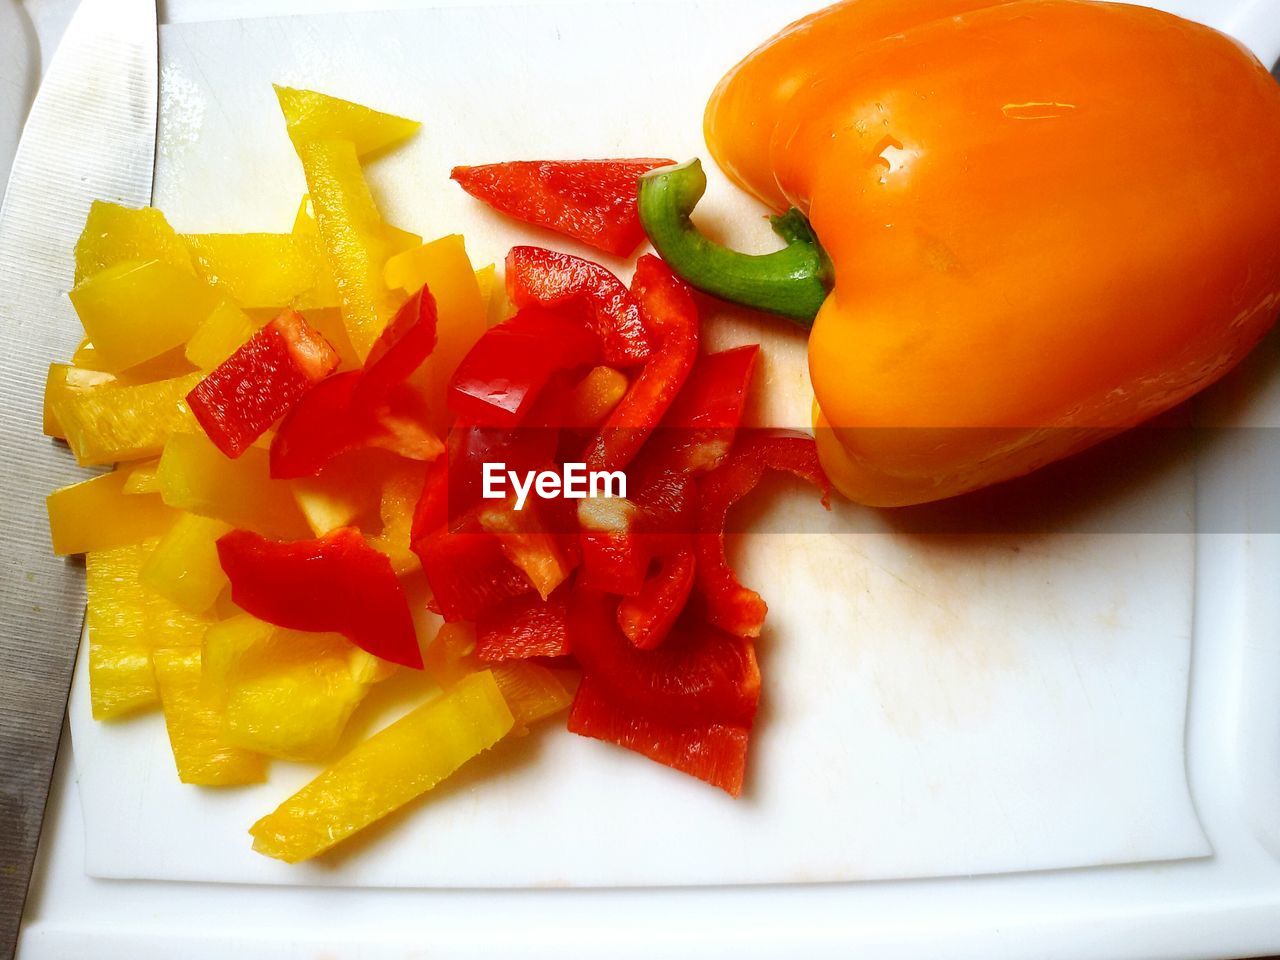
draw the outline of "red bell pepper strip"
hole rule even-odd
[[[517,161],[476,166],[454,166],[450,177],[472,196],[515,219],[549,229],[622,257],[632,252],[645,238],[636,208],[639,176],[658,167],[673,165],[671,159],[634,159],[562,161]]]
[[[340,633],[361,649],[391,662],[421,670],[422,658],[406,596],[388,557],[369,546],[355,528],[340,528],[320,539],[289,542],[272,541],[246,530],[234,530],[217,540],[218,559],[230,582],[233,602],[253,616],[286,629]]]
[[[697,310],[689,290],[658,258],[646,255],[638,261],[632,287],[646,324],[655,340],[654,352],[595,437],[589,442],[584,459],[589,470],[621,470],[629,464],[666,413],[690,373],[697,355],[699,335],[699,324]]]
[[[653,649],[663,642],[684,609],[695,581],[695,557],[691,545],[660,554],[658,569],[644,584],[635,596],[624,597],[618,607],[617,618],[619,626],[633,646],[641,650]]]
[[[477,620],[476,653],[480,661],[497,661],[535,657],[559,657],[569,654],[567,618],[567,597],[570,586],[566,585],[545,601],[533,593],[516,597],[481,611]]]
[[[448,404],[462,425],[494,427],[515,427],[523,422],[544,389],[557,375],[575,368],[593,365],[599,361],[599,339],[581,323],[560,313],[537,307],[527,307],[505,322],[486,331],[459,364],[449,385]]]
[[[475,621],[484,610],[510,598],[531,592],[534,588],[524,573],[507,558],[497,537],[487,533],[470,529],[457,532],[442,530],[413,542],[410,547],[419,558],[432,593],[431,607],[448,621]]]
[[[640,510],[633,501],[620,498],[582,500],[578,508],[579,540],[582,556],[582,567],[578,580],[584,587],[616,595],[634,595],[642,589],[651,558],[644,550],[636,528]]]
[[[436,305],[425,287],[409,298],[374,345],[364,368],[327,378],[294,407],[281,423],[271,446],[271,477],[280,479],[315,475],[337,455],[360,446],[377,446],[414,460],[431,461],[444,450],[442,441],[427,427],[423,400],[407,379],[428,357],[436,341]]]
[[[618,368],[631,366],[648,360],[651,350],[650,337],[644,325],[638,304],[625,285],[603,266],[571,255],[532,246],[516,246],[511,249],[506,259],[506,284],[509,298],[517,308],[535,305],[554,307],[572,303],[581,304],[589,314],[592,327],[601,341],[603,361]]]
[[[729,508],[757,486],[766,470],[789,472],[815,485],[822,493],[822,503],[827,506],[831,485],[819,462],[814,441],[811,437],[779,434],[764,434],[751,437],[739,445],[719,468],[704,477],[699,489],[699,519],[695,543],[698,589],[706,602],[708,619],[721,629],[742,637],[758,637],[767,611],[767,605],[760,595],[739,582],[725,557],[725,531]]]
[[[725,791],[736,799],[742,792],[750,730],[743,726],[714,722],[687,724],[674,723],[668,719],[644,714],[616,701],[609,692],[590,677],[584,677],[576,692],[568,721],[568,729],[573,733],[606,741],[634,751],[667,766],[691,775]]]
[[[235,459],[337,367],[341,359],[328,342],[297,312],[288,309],[267,324],[197,384],[186,397],[187,404],[211,441],[229,458]]]
[[[668,411],[654,443],[665,451],[664,462],[692,473],[706,472],[717,467],[731,449],[735,433],[743,417],[759,352],[759,345],[752,344],[699,357],[693,371]]]
[[[638,651],[621,632],[616,622],[616,603],[609,595],[579,586],[573,592],[569,602],[568,623],[571,650],[586,674],[610,693],[611,699],[644,715],[661,717],[671,723],[719,722],[750,727],[760,694],[760,676],[752,642],[703,624],[679,624],[659,649]]]
[[[410,535],[411,543],[416,542],[445,529],[449,522],[449,475],[447,458],[440,458],[431,464],[428,470],[422,491],[415,509]]]

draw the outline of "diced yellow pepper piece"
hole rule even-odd
[[[216,546],[217,539],[232,529],[230,525],[220,520],[184,513],[162,538],[142,569],[141,580],[145,585],[184,609],[194,613],[203,613],[209,610],[229,581],[221,567]]]
[[[192,274],[159,260],[140,261],[132,260],[116,264],[80,282],[69,294],[93,347],[97,364],[110,372],[118,372],[137,365],[184,343],[219,301],[218,294]]]
[[[363,175],[354,147],[349,141],[327,140],[299,143],[298,148],[329,269],[334,279],[339,296],[344,324],[357,356],[363,361],[403,298],[385,285],[382,271],[389,249],[385,228]]]
[[[186,272],[192,272],[192,265],[186,248],[160,210],[150,207],[136,209],[102,201],[93,201],[83,231],[75,247],[76,268],[75,275],[76,283],[120,262],[131,260],[160,260]]]
[[[80,465],[95,465],[157,456],[173,433],[198,428],[184,399],[202,378],[202,374],[194,373],[173,379],[135,385],[114,382],[83,390],[61,392],[51,401],[51,410]]]
[[[448,692],[424,704],[360,744],[252,827],[255,851],[291,863],[317,856],[436,785],[473,757],[486,750],[508,733],[515,722],[492,675],[486,671],[464,679]]]
[[[314,246],[296,243],[291,234],[247,233],[243,234],[189,234],[182,237],[190,249],[199,276],[246,309],[280,309],[293,305],[306,293],[318,285],[327,268]]]
[[[122,384],[139,384],[174,378],[194,371],[194,365],[187,360],[182,347],[177,347],[141,363],[113,374]],[[107,365],[101,358],[91,341],[84,339],[70,359],[74,367],[85,371],[106,372]]]
[[[375,656],[359,648],[352,646],[349,656],[349,665],[352,676],[357,682],[367,685],[379,683],[398,672],[399,667],[395,664]]]
[[[486,306],[461,235],[449,235],[398,255],[388,261],[384,273],[387,284],[411,293],[426,285],[437,303],[437,344],[421,371],[433,427],[443,434],[451,421],[445,402],[449,381],[459,363],[486,330]]]
[[[59,397],[73,393],[83,393],[90,389],[101,386],[114,380],[114,376],[101,371],[82,369],[69,364],[53,363],[49,366],[45,387],[43,411],[43,431],[46,436],[64,439],[66,435],[58,421],[54,408],[54,403]]]
[[[383,482],[379,508],[382,529],[378,535],[369,539],[370,544],[388,556],[397,574],[403,575],[417,568],[419,562],[410,545],[414,512],[422,493],[427,469],[422,464],[404,464],[393,471]]]
[[[383,223],[383,235],[386,242],[386,248],[388,259],[422,245],[424,239],[419,235],[396,227],[390,224]]]
[[[221,715],[205,694],[201,681],[201,651],[196,649],[158,649],[153,655],[154,666],[170,741],[180,780],[184,783],[208,786],[225,786],[257,783],[265,779],[266,761],[262,755],[232,745],[223,738]]]
[[[350,716],[368,690],[367,669],[358,677],[352,668],[351,653],[355,648],[340,635],[279,630],[246,614],[214,625],[206,633],[204,643],[206,692],[223,708],[225,736],[233,743],[271,756],[293,760],[318,760],[332,753]]]
[[[333,459],[317,476],[294,479],[291,484],[295,499],[314,534],[320,537],[339,528],[376,515],[379,502],[378,475],[384,471],[383,457],[367,451],[354,451]]]
[[[293,224],[292,235],[295,243],[308,258],[325,265],[316,287],[305,293],[298,303],[298,310],[340,307],[340,300],[333,276],[330,271],[309,195],[304,194]]]
[[[175,508],[224,521],[236,527],[246,528],[270,537],[293,539],[310,537],[309,529],[294,500],[289,481],[269,479],[269,454],[260,447],[251,447],[235,460],[228,459],[202,434],[175,434],[165,446],[157,473],[164,502]]]
[[[476,269],[474,273],[482,300],[487,306],[497,285],[496,265],[492,263]]]
[[[419,122],[374,110],[362,105],[314,91],[277,86],[275,90],[286,122],[289,135],[296,145],[317,140],[347,140],[353,143],[356,153],[362,157],[381,151],[414,135],[421,128]]]
[[[97,353],[91,341],[85,338],[73,353],[71,359],[72,365],[78,368],[97,371],[101,370],[98,359]]]
[[[195,330],[185,345],[185,356],[188,361],[203,371],[212,370],[233,354],[241,346],[263,325],[229,301],[223,301],[211,311]]]
[[[159,458],[154,458],[124,465],[117,469],[127,477],[122,488],[124,494],[159,494],[159,484],[157,476]]]
[[[136,543],[158,536],[169,530],[178,515],[154,494],[126,495],[123,490],[128,474],[113,471],[54,491],[46,499],[54,554],[69,555],[99,551]]]
[[[424,662],[427,672],[438,685],[447,690],[464,678],[488,667],[491,671],[515,719],[514,733],[527,733],[527,727],[537,721],[566,709],[573,698],[552,671],[541,665],[527,661],[512,661],[485,665],[475,655],[475,634],[473,625],[462,623],[445,623],[425,651]]]
[[[86,558],[87,616],[91,700],[94,718],[103,719],[119,716],[156,702],[157,694],[150,653],[158,648],[198,647],[210,620],[184,612],[140,583],[140,571],[156,542],[150,541],[89,553]]]

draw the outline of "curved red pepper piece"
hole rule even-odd
[[[693,473],[707,472],[718,466],[732,448],[734,436],[744,414],[760,349],[757,343],[701,356],[663,421],[657,441],[663,449],[664,462]]]
[[[476,656],[482,661],[564,656],[570,653],[567,620],[567,588],[561,588],[545,601],[535,594],[528,594],[482,610],[476,622]]]
[[[760,675],[752,642],[704,625],[677,628],[657,650],[637,651],[620,631],[616,617],[616,602],[609,595],[578,586],[570,597],[568,617],[570,646],[585,674],[599,684],[617,702],[647,716],[660,717],[671,724],[708,721],[751,726],[760,693]]]
[[[421,670],[423,660],[405,594],[387,556],[369,546],[355,528],[341,528],[317,540],[286,542],[269,540],[246,530],[234,530],[217,541],[220,564],[230,581],[233,602],[253,616],[286,629],[340,633],[361,649],[391,662]]]
[[[684,609],[695,581],[695,555],[690,545],[660,554],[657,572],[646,581],[635,596],[623,598],[618,607],[617,620],[620,628],[635,648],[642,650],[653,649],[663,642]]]
[[[533,246],[516,246],[510,250],[506,259],[506,287],[511,301],[518,308],[534,305],[553,307],[571,303],[581,303],[591,315],[592,327],[602,343],[602,358],[609,366],[624,367],[642,363],[649,358],[651,350],[650,338],[642,319],[638,303],[623,283],[603,266],[571,255]]]
[[[568,721],[568,728],[571,732],[617,744],[724,790],[734,797],[740,796],[743,785],[749,736],[749,730],[744,726],[712,722],[689,724],[672,723],[669,719],[641,714],[621,704],[590,677],[584,677],[576,692]]]
[[[525,421],[545,387],[562,372],[598,363],[600,350],[599,339],[579,321],[537,306],[524,308],[512,318],[486,331],[458,365],[450,382],[447,402],[460,424],[489,427],[515,427]]]
[[[703,479],[699,489],[699,517],[695,545],[699,591],[706,601],[708,619],[722,629],[742,637],[759,636],[768,607],[759,594],[741,584],[728,563],[725,553],[725,531],[729,509],[757,485],[767,469],[789,472],[817,486],[822,493],[822,503],[827,506],[831,485],[818,460],[815,442],[811,437],[776,434],[752,436],[739,445],[722,465]]]
[[[426,426],[426,412],[420,394],[407,382],[410,375],[427,359],[436,342],[437,313],[434,299],[424,287],[406,301],[373,347],[365,368],[331,376],[306,395],[282,421],[271,446],[271,477],[288,478],[316,475],[331,459],[358,446],[381,447],[413,460],[431,461],[445,449],[439,438]]]
[[[519,161],[453,168],[450,177],[468,193],[497,210],[519,220],[550,229],[607,252],[625,257],[645,239],[637,211],[638,177],[653,169],[674,164],[670,159],[630,159],[566,161]]]
[[[532,592],[533,587],[524,573],[506,557],[497,536],[472,529],[458,532],[441,530],[412,542],[411,549],[418,556],[432,593],[432,607],[448,621],[475,621],[483,611],[509,598]]]
[[[297,312],[288,309],[268,323],[196,385],[186,397],[187,405],[212,442],[229,458],[235,459],[337,367],[341,359],[328,342]]]

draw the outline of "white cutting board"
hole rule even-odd
[[[88,873],[96,877],[369,886],[681,885],[945,877],[1192,858],[1211,853],[1188,794],[1184,738],[1192,629],[1194,476],[1190,462],[1118,450],[1093,456],[1069,476],[1098,485],[1067,531],[990,537],[905,535],[876,513],[842,504],[825,516],[808,490],[779,489],[759,511],[763,530],[739,555],[743,579],[760,588],[772,606],[760,652],[766,688],[745,797],[736,801],[635,755],[552,728],[500,750],[328,863],[287,867],[251,853],[246,828],[312,775],[315,768],[279,763],[262,787],[212,792],[178,784],[158,717],[102,726],[90,721],[84,670],[78,674],[70,710]],[[446,179],[450,165],[516,158],[634,155],[705,158],[699,118],[705,97],[726,66],[814,2],[549,5],[515,9],[480,7],[171,25],[162,29],[161,118],[155,200],[179,230],[287,230],[304,186],[269,83],[313,87],[423,120],[423,134],[369,172],[388,219],[429,237],[463,231],[476,265],[501,259],[509,245],[549,239],[486,212]],[[712,343],[763,341],[769,398],[760,417],[777,425],[806,426],[809,402],[801,338],[779,327],[723,317],[709,321]],[[760,211],[712,174],[706,221],[737,242],[762,248],[769,242]],[[1061,496],[1060,482],[1023,487],[1024,498]]]

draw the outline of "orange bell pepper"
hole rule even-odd
[[[780,33],[729,71],[706,107],[705,130],[712,155],[734,181],[782,213],[775,226],[788,245],[774,254],[746,258],[699,236],[687,218],[706,183],[693,165],[654,171],[641,182],[641,216],[659,252],[694,286],[813,325],[808,350],[822,463],[841,492],[862,503],[891,506],[936,500],[1018,476],[1167,410],[1219,378],[1248,352],[1275,320],[1280,279],[1280,87],[1240,44],[1206,27],[1139,6],[1063,0],[856,0],[835,5]]]

